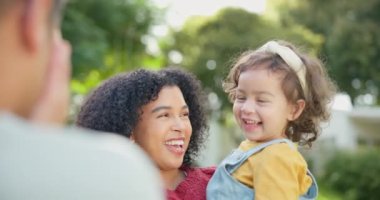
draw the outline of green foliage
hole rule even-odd
[[[378,104],[380,97],[379,93],[380,85],[380,12],[380,0],[369,0],[364,2],[360,0],[315,0],[303,1],[299,0],[297,6],[288,7],[283,3],[283,8],[291,13],[282,19],[282,23],[286,23],[290,22],[304,25],[315,33],[322,34],[325,39],[323,46],[323,54],[327,56],[327,62],[330,67],[330,73],[337,82],[339,87],[350,95],[353,99],[359,95],[369,93],[378,98]]]
[[[342,200],[344,199],[343,196],[335,191],[334,191],[328,187],[325,186],[322,181],[317,181],[318,183],[318,200]]]
[[[63,34],[65,38],[69,40],[72,45],[73,52],[72,53],[73,73],[76,78],[81,72],[86,71],[89,67],[93,67],[100,68],[104,65],[103,60],[103,55],[105,54],[108,47],[108,44],[105,37],[105,31],[99,27],[94,24],[94,22],[84,15],[80,10],[68,8],[66,13],[65,18],[62,25]]]
[[[249,49],[255,49],[267,41],[273,39],[282,39],[287,40],[299,45],[313,49],[316,53],[322,41],[321,37],[300,26],[295,25],[285,28],[256,14],[240,9],[227,8],[218,12],[215,16],[209,17],[201,17],[193,18],[187,21],[182,30],[173,33],[174,41],[172,45],[167,45],[165,48],[166,54],[174,50],[179,52],[183,55],[183,60],[180,64],[195,73],[209,92],[215,92],[219,100],[219,104],[213,108],[218,111],[220,105],[222,109],[230,107],[227,101],[227,96],[222,90],[221,83],[227,74],[234,59],[241,53]],[[168,64],[177,64],[167,60]]]
[[[73,51],[72,57],[73,69],[73,77],[71,81],[72,103],[70,110],[70,123],[74,120],[77,110],[83,99],[93,88],[99,85],[101,81],[117,73],[136,68],[141,66],[158,67],[163,63],[162,59],[151,56],[145,52],[146,46],[142,38],[149,34],[149,29],[156,21],[161,19],[161,11],[152,5],[149,0],[70,0],[67,5],[62,23],[62,29],[63,37],[71,43]]]
[[[378,150],[367,150],[352,154],[346,153],[341,153],[336,156],[327,164],[325,176],[324,176],[323,180],[327,187],[331,188],[343,194],[345,198],[343,199],[360,200],[364,199],[369,200],[373,200],[377,199],[380,195],[380,159]]]
[[[91,70],[95,69],[105,73],[105,77],[101,72],[103,78],[115,73],[138,66],[145,57],[145,45],[141,40],[144,35],[148,34],[149,28],[154,22],[153,18],[158,15],[157,10],[150,4],[148,0],[109,0],[105,1],[83,0],[70,0],[67,6],[65,15],[63,20],[62,27],[64,37],[70,41],[73,46],[73,75],[74,79],[84,80]],[[105,62],[112,57],[113,62]]]

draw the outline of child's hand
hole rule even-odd
[[[38,123],[63,124],[66,120],[68,112],[69,100],[70,99],[69,92],[69,84],[71,73],[71,48],[70,44],[66,41],[62,39],[61,35],[59,30],[54,30],[50,59],[48,64],[46,78],[43,90],[39,99],[31,114],[30,119]]]

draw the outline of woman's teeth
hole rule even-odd
[[[170,141],[166,141],[165,144],[168,145],[173,145],[180,146],[184,145],[184,141],[182,140],[172,140]]]
[[[165,142],[165,144],[170,151],[178,155],[179,155],[183,156],[183,152],[184,154],[186,150],[184,146],[184,140],[182,139],[178,140],[170,140]]]

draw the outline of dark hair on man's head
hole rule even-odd
[[[62,11],[64,7],[65,3],[69,0],[52,0],[51,14],[51,23],[53,23],[53,25],[59,25],[61,18]],[[31,0],[0,0],[0,19],[12,6],[16,6],[16,4],[29,4],[31,3]],[[28,5],[26,5],[27,8]]]
[[[6,13],[9,9],[9,8],[17,3],[19,3],[22,1],[20,0],[0,0],[0,18],[2,18],[5,13],[6,15]]]
[[[203,102],[205,102],[200,83],[192,74],[176,68],[167,68],[157,72],[141,69],[128,73],[124,73],[111,78],[106,81],[92,92],[86,99],[79,112],[76,123],[78,126],[101,131],[117,133],[126,137],[130,138],[132,132],[139,121],[142,111],[143,106],[157,99],[160,91],[166,86],[175,86],[179,87],[189,108],[189,116],[192,127],[192,134],[188,148],[185,154],[183,165],[192,165],[202,148],[207,137],[208,127]]]
[[[53,25],[59,26],[61,21],[63,9],[64,9],[65,5],[68,0],[54,0],[53,2],[54,4],[52,5],[51,16]]]

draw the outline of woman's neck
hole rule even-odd
[[[179,184],[181,182],[185,179],[185,175],[183,171],[179,169],[174,169],[176,170],[160,170],[160,173],[165,185],[165,188],[171,190],[175,190],[176,188]]]

